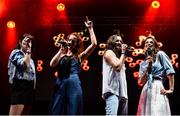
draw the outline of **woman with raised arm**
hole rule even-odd
[[[97,45],[96,37],[94,33],[93,27],[93,23],[87,19],[88,20],[84,23],[88,29],[90,34],[91,43],[83,52],[83,43],[82,39],[78,33],[74,32],[68,35],[66,40],[67,44],[61,44],[59,51],[55,55],[50,62],[50,66],[53,67],[58,67],[58,78],[57,78],[55,90],[53,94],[52,100],[50,106],[50,114],[55,115],[64,114],[73,115],[82,114],[82,106],[83,98],[81,84],[79,77],[81,66],[82,61],[88,57],[93,51]]]

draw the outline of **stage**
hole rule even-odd
[[[147,30],[151,30],[157,41],[161,43],[162,45],[161,49],[167,53],[171,60],[175,60],[173,66],[176,72],[175,77],[175,84],[174,93],[168,96],[171,108],[171,113],[174,115],[180,115],[180,111],[178,107],[180,104],[180,83],[179,60],[178,56],[180,53],[179,36],[180,38],[180,9],[178,5],[180,2],[179,0],[158,0],[161,4],[159,8],[153,9],[151,5],[153,0],[25,0],[21,1],[17,0],[1,0],[0,5],[0,36],[0,84],[0,115],[8,115],[10,103],[10,86],[8,82],[8,78],[7,65],[10,52],[15,48],[18,41],[18,36],[24,33],[30,33],[35,37],[34,42],[34,47],[32,56],[35,62],[37,74],[37,83],[35,100],[31,114],[38,115],[44,115],[49,114],[48,111],[49,105],[55,84],[57,68],[51,68],[49,65],[50,61],[58,50],[55,39],[59,34],[65,37],[72,32],[79,32],[84,38],[84,44],[86,48],[90,44],[89,35],[85,27],[84,22],[86,19],[86,15],[93,23],[94,31],[96,35],[98,44],[95,50],[88,58],[84,64],[81,71],[80,78],[83,91],[83,114],[88,115],[105,115],[105,101],[101,98],[102,88],[102,53],[104,49],[103,44],[105,44],[109,36],[115,33],[119,30],[124,36],[123,40],[127,45],[135,47],[137,49],[143,49],[143,46],[136,43],[140,41],[139,36],[144,35]],[[135,61],[139,60],[143,60],[143,54],[140,53],[133,56],[132,50],[127,53],[128,57],[133,59],[133,61],[126,60],[126,68],[128,92],[129,102],[128,100],[129,114],[131,115],[135,115],[137,111],[139,96],[140,96],[141,88],[137,83],[137,77],[136,72],[138,72],[139,64]],[[58,10],[57,5],[62,2],[66,7],[62,11]],[[8,27],[7,26],[7,21],[12,21],[15,23],[14,27]],[[10,23],[11,26],[14,24]]]

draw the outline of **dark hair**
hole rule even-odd
[[[16,49],[20,49],[21,48],[21,44],[20,44],[23,40],[26,36],[27,37],[32,41],[34,40],[34,36],[33,36],[30,34],[25,33],[19,37],[18,45],[17,45]]]
[[[115,47],[115,43],[113,41],[118,37],[116,36],[121,36],[116,34],[115,35],[111,35],[108,39],[106,43],[107,45],[106,49],[108,49],[113,50]]]
[[[72,32],[74,33],[70,33],[67,37],[68,40],[70,36],[70,35],[74,35],[76,38],[76,44],[74,48],[72,49],[72,53],[77,55],[81,53],[82,51],[83,53],[84,47],[82,37],[76,32]]]
[[[118,38],[116,37],[119,36],[122,38],[123,37],[117,34],[113,34],[115,35],[111,35],[108,39],[106,43],[107,47],[106,45],[106,50],[109,50],[107,49],[114,51],[117,56],[119,56],[118,50],[117,52],[115,49],[115,43],[113,41]],[[123,40],[122,41],[123,43]]]

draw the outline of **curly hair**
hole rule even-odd
[[[67,41],[71,35],[74,35],[76,38],[75,37],[76,41],[75,39],[76,43],[76,44],[74,48],[71,48],[71,50],[73,54],[77,54],[77,55],[81,53],[82,51],[83,53],[84,47],[82,37],[76,32],[72,32],[74,33],[70,33],[67,37]]]

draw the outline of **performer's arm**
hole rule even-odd
[[[93,22],[88,20],[88,17],[87,20],[85,23],[85,24],[89,31],[90,35],[91,43],[85,50],[85,51],[82,52],[79,56],[82,62],[84,58],[85,60],[94,50],[97,45],[97,42],[93,27]]]
[[[121,69],[123,64],[125,60],[125,54],[123,54],[125,53],[121,54],[120,58],[116,57],[115,53],[111,50],[107,50],[104,55],[104,57],[107,63],[111,65],[115,70],[120,70]]]
[[[142,71],[141,67],[142,68],[140,65],[140,71],[138,72],[142,73],[138,76],[140,76],[138,80],[138,84],[140,85],[144,85],[146,83],[148,76],[149,69],[150,71],[152,67],[153,58],[151,56],[147,56],[147,58],[146,58],[148,63],[148,67],[144,70]],[[141,71],[143,72],[140,72]]]
[[[163,89],[161,90],[161,94],[167,95],[165,94],[169,93],[173,93],[174,89],[174,80],[175,82],[174,78],[174,74],[170,74],[166,77],[169,79],[169,89],[167,90]]]
[[[57,66],[59,61],[63,56],[64,54],[65,56],[65,52],[66,53],[68,49],[63,47],[64,46],[60,45],[60,49],[59,50],[51,60],[50,63],[50,67],[56,67]]]

